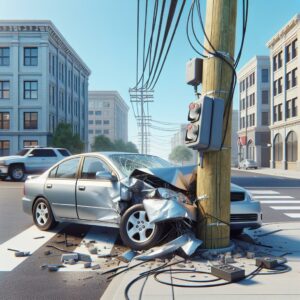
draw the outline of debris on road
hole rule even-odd
[[[72,260],[77,261],[79,260],[79,255],[76,253],[65,253],[67,254],[62,254],[61,258],[61,262]]]
[[[121,255],[116,257],[118,258],[117,259],[126,263],[130,262],[138,253],[137,251],[129,250],[125,252]]]
[[[84,268],[91,268],[91,262],[87,262],[85,263],[84,264]]]
[[[34,239],[42,239],[46,237],[44,236],[37,236],[39,237],[34,237]]]
[[[93,265],[92,268],[91,266],[92,270],[96,270],[100,269],[100,265],[99,264],[95,264],[97,265]]]
[[[17,251],[19,252],[15,252],[15,257],[25,257],[30,256],[30,252],[28,251]]]

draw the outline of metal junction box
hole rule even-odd
[[[199,58],[194,58],[187,62],[186,67],[186,83],[193,86],[197,86],[202,83],[203,63],[203,59]]]
[[[245,278],[245,270],[239,268],[228,264],[223,264],[225,265],[216,265],[211,267],[211,274],[215,276],[230,282],[238,281],[244,278]]]

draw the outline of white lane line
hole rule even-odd
[[[300,206],[271,206],[272,209],[277,210],[300,210]]]
[[[102,264],[104,260],[103,258],[98,258],[98,255],[109,255],[112,250],[119,233],[119,229],[106,228],[102,227],[94,226],[88,232],[83,239],[87,243],[90,241],[95,241],[94,245],[99,250],[97,255],[91,255],[88,250],[86,246],[82,244],[72,251],[76,252],[90,255],[92,259],[92,265],[98,264]],[[84,262],[81,261],[74,265],[64,265],[67,267],[58,269],[61,272],[68,272],[73,271],[80,272],[91,271],[91,269],[84,269]]]
[[[290,196],[270,196],[264,195],[266,196],[253,196],[254,199],[294,199],[294,197]]]
[[[271,190],[253,190],[249,189],[249,192],[254,195],[256,194],[261,195],[276,195],[280,194],[279,192]]]
[[[13,251],[6,250],[9,248],[14,249],[21,251],[30,251],[31,254],[52,238],[58,231],[62,229],[63,226],[58,226],[55,231],[47,232],[41,231],[34,225],[15,236],[9,240],[5,242],[0,245],[0,271],[11,271],[28,258],[29,257],[16,257]],[[44,235],[44,238],[34,239],[35,237],[39,237]]]
[[[291,218],[300,218],[300,213],[285,213],[285,215]]]
[[[264,201],[258,201],[262,204],[300,204],[300,200],[266,200]]]

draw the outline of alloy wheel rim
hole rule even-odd
[[[41,202],[37,205],[36,214],[36,219],[37,223],[41,226],[44,226],[47,222],[49,218],[49,212],[47,207],[45,203]]]
[[[23,170],[20,168],[15,168],[13,171],[13,177],[17,179],[21,179],[23,176]]]
[[[137,243],[141,243],[145,242],[151,238],[154,233],[155,228],[155,224],[150,224],[148,217],[145,211],[141,210],[133,213],[129,218],[126,225],[126,230],[128,235],[131,240]]]

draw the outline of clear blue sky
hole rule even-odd
[[[136,0],[46,0],[0,0],[0,19],[48,19],[52,21],[90,68],[92,72],[89,83],[90,90],[118,90],[129,106],[129,98],[128,89],[134,85],[136,67],[135,63],[136,51]],[[155,89],[155,102],[151,104],[150,109],[153,119],[179,123],[185,123],[189,103],[194,98],[193,89],[185,84],[185,64],[188,59],[197,56],[188,44],[185,34],[186,12],[182,20],[160,80]],[[249,19],[245,45],[239,68],[255,55],[268,55],[269,52],[265,45],[268,40],[300,10],[300,1],[294,0],[250,0]],[[152,130],[153,137],[151,147],[152,153],[167,157],[170,151],[169,136],[172,132],[160,132]],[[136,143],[137,130],[135,121],[131,110],[129,116],[129,139]],[[239,10],[238,17],[237,46],[240,40],[241,14],[241,0],[238,0]],[[187,7],[193,1],[187,0]],[[235,98],[234,107],[238,106]]]

